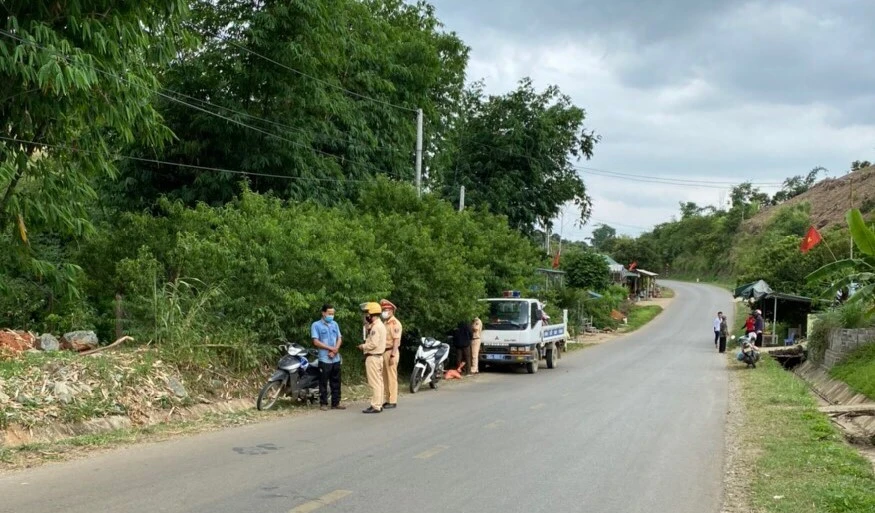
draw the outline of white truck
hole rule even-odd
[[[541,360],[545,358],[548,370],[556,367],[568,338],[567,319],[567,310],[563,311],[562,323],[550,324],[541,304],[537,299],[521,298],[518,292],[513,292],[505,297],[480,300],[489,304],[488,312],[483,320],[483,330],[481,334],[481,348],[479,358],[480,365],[484,367],[495,365],[524,365],[529,375],[537,372]]]

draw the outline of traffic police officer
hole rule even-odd
[[[365,342],[357,347],[364,353],[367,380],[372,392],[371,405],[362,412],[370,414],[381,412],[384,398],[383,387],[383,355],[386,344],[386,329],[380,317],[382,310],[379,304],[375,302],[369,302],[361,305],[361,309],[365,316],[366,337]]]
[[[395,315],[396,306],[388,300],[384,299],[379,302],[382,309],[381,317],[385,324],[387,334],[385,351],[383,354],[383,366],[384,392],[386,401],[382,406],[389,409],[397,407],[398,391],[398,366],[402,329],[402,325]]]

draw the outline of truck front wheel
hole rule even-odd
[[[533,351],[532,355],[534,359],[532,362],[527,362],[526,367],[527,373],[532,374],[536,373],[539,368],[539,363],[540,356],[539,351],[536,347]]]

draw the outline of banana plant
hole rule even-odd
[[[839,290],[850,285],[855,284],[860,287],[848,301],[855,302],[863,301],[868,304],[872,304],[873,297],[875,297],[875,233],[866,224],[861,212],[857,209],[852,209],[845,215],[852,238],[858,250],[858,256],[836,261],[825,265],[807,276],[807,281],[811,283],[833,278],[831,286],[825,290],[824,295],[828,297],[834,297]]]

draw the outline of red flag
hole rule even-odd
[[[800,246],[800,250],[803,254],[809,251],[819,243],[821,242],[822,238],[821,236],[815,227],[811,226],[808,231],[805,237],[802,241]]]
[[[552,268],[554,269],[558,269],[559,267],[560,256],[561,250],[557,251],[554,257],[552,264]]]

